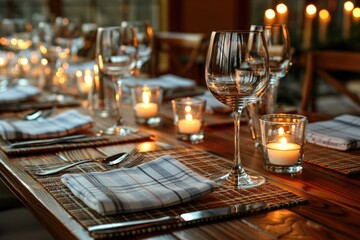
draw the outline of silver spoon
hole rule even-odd
[[[97,161],[104,163],[110,166],[115,165],[127,160],[128,159],[135,155],[139,150],[135,146],[135,148],[128,152],[123,152],[108,156]],[[54,174],[59,172],[73,167],[82,164],[95,161],[96,160],[90,159],[86,159],[88,160],[85,160],[73,163],[63,166],[55,168],[44,170],[39,170],[34,173],[37,175],[47,175]]]
[[[56,109],[54,106],[53,108],[46,110],[36,110],[26,115],[25,114],[24,120],[30,121],[37,120],[42,120],[47,118],[53,114]]]

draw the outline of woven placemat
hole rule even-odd
[[[134,213],[110,216],[105,217],[100,215],[86,206],[82,201],[75,197],[65,185],[60,181],[60,177],[64,172],[55,175],[47,176],[38,176],[34,175],[34,171],[44,168],[49,168],[49,164],[45,165],[33,166],[26,167],[30,174],[43,185],[56,200],[85,228],[99,224],[161,217],[166,216],[177,215],[185,212],[194,211],[215,207],[226,206],[233,204],[244,204],[262,202],[268,203],[262,211],[305,203],[306,200],[286,190],[276,186],[268,182],[258,187],[244,190],[238,190],[221,187],[214,192],[204,197],[185,204],[160,209]],[[191,148],[176,148],[144,153],[146,157],[146,161],[152,160],[165,154],[169,154],[199,174],[207,177],[218,176],[220,172],[226,173],[231,166],[231,162],[223,158],[207,152],[198,150]],[[131,236],[156,231],[163,231],[170,228],[177,228],[184,225],[174,224],[170,225],[141,229],[137,231],[128,231],[123,229],[119,229],[111,234],[93,234],[93,238],[100,238],[118,236]],[[80,172],[101,171],[109,169],[109,167],[95,162],[78,166],[66,172]],[[185,225],[197,224],[200,222],[190,222]],[[218,219],[210,219],[213,221]]]
[[[46,146],[26,147],[18,148],[12,148],[8,145],[11,143],[0,138],[0,147],[6,154],[11,155],[17,155],[33,153],[40,153],[56,151],[61,150],[74,149],[90,147],[97,147],[101,146],[114,144],[123,143],[133,142],[146,140],[151,138],[151,134],[139,131],[140,132],[133,133],[123,136],[104,136],[98,137],[94,136],[90,136],[86,138],[79,139],[73,142],[59,144],[55,144]]]
[[[323,147],[308,143],[305,146],[305,153],[304,162],[308,163],[330,170],[347,175],[354,175],[360,173],[360,150],[347,151],[345,152]]]

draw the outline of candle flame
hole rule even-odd
[[[319,17],[321,20],[325,20],[326,21],[331,19],[331,17],[328,11],[324,9],[322,9],[319,13]]]
[[[306,8],[306,13],[310,16],[314,16],[316,14],[317,10],[316,6],[312,4],[309,4]]]
[[[283,128],[281,126],[278,130],[278,133],[280,136],[285,134],[283,133],[285,132]]]
[[[188,121],[192,121],[193,119],[193,118],[192,114],[188,113],[187,115],[186,113],[185,119]]]
[[[275,18],[275,11],[272,9],[267,9],[265,12],[265,16],[266,18],[271,20]]]
[[[276,10],[279,14],[283,14],[287,12],[287,6],[285,4],[281,3],[276,6]]]
[[[283,145],[287,144],[287,141],[285,137],[283,137],[280,139],[280,143]]]
[[[354,8],[352,13],[354,18],[358,18],[356,19],[360,18],[360,8],[358,7],[356,8]]]
[[[151,94],[150,90],[146,87],[145,88],[144,86],[142,95],[143,103],[148,103],[150,102]]]
[[[346,1],[344,4],[344,9],[349,12],[353,10],[354,6],[354,4],[350,1]]]

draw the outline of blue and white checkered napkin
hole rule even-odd
[[[103,215],[110,215],[122,213],[134,212],[165,207],[187,202],[211,192],[219,185],[197,174],[185,166],[169,155],[165,155],[150,162],[142,164],[133,168],[122,168],[105,172],[78,174],[66,174],[61,177],[62,182],[71,190],[73,194],[79,198],[88,206]]]
[[[343,151],[355,149],[360,148],[360,117],[355,116],[351,115],[341,115],[331,120],[312,123],[308,124],[307,131],[306,140],[311,143],[322,146],[334,149]]]
[[[31,98],[40,94],[40,90],[37,88],[30,85],[25,85],[27,86],[17,86],[11,87],[4,91],[0,93],[0,104],[11,103],[13,103],[25,101]]]
[[[13,121],[0,121],[0,135],[3,139],[12,140],[22,140],[39,139],[52,138],[64,136],[73,134],[82,130],[88,129],[94,126],[94,122],[90,116],[84,115],[80,113],[76,110],[69,110],[59,114],[55,116],[44,120],[38,121],[27,121],[23,120]]]

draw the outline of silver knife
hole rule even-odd
[[[40,146],[44,146],[57,143],[62,143],[71,141],[77,139],[88,137],[88,135],[81,134],[79,135],[74,135],[56,138],[46,139],[33,140],[20,142],[13,143],[8,146],[11,148],[30,147]]]
[[[197,211],[185,213],[175,216],[167,216],[159,218],[121,222],[105,224],[96,225],[88,227],[89,233],[93,232],[110,233],[116,230],[122,230],[130,231],[139,229],[149,227],[165,224],[177,223],[194,221],[199,220],[204,220],[213,218],[217,217],[221,217],[241,215],[266,206],[266,203],[260,202],[261,203],[249,204],[242,204],[230,205],[225,207],[213,208]]]

